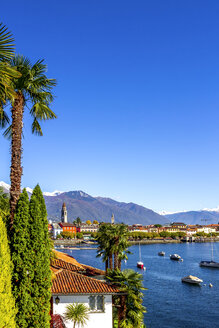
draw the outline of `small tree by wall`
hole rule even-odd
[[[1,215],[0,218],[0,328],[6,327],[9,328],[16,328],[15,318],[16,312],[15,305],[15,301],[12,292],[11,280],[12,274],[12,265],[8,243],[6,228],[4,224]]]

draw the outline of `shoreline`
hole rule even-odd
[[[192,242],[180,240],[181,239],[171,239],[173,240],[165,239],[148,239],[137,241],[132,240],[128,242],[132,245],[137,245],[141,244],[142,245],[161,244],[172,244],[170,243],[176,244],[189,242],[190,243],[200,243],[215,242],[219,242],[219,237],[216,237],[212,239],[210,238],[197,238],[193,241]],[[97,246],[97,244],[92,242],[88,243],[87,243],[82,240],[76,240],[72,239],[74,240],[54,240],[54,246],[58,247],[59,246],[70,246],[68,247],[81,245],[85,246],[81,248],[85,249],[87,245],[88,246],[90,246],[86,248],[90,249],[93,245],[93,247]]]

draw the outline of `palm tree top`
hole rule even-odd
[[[86,305],[79,303],[72,303],[74,304],[69,304],[66,308],[66,313],[65,311],[64,316],[65,320],[74,322],[73,323],[73,327],[76,327],[76,324],[81,325],[82,328],[86,323],[89,318],[88,312],[88,308]]]
[[[16,69],[16,71],[20,73],[20,77],[12,79],[12,89],[16,92],[17,96],[22,98],[24,104],[24,108],[28,108],[29,112],[33,119],[32,128],[32,133],[37,135],[42,136],[43,134],[40,124],[40,120],[41,121],[57,118],[55,114],[49,107],[54,98],[52,91],[53,87],[56,86],[56,80],[54,79],[47,78],[46,74],[47,70],[47,66],[44,62],[44,60],[38,60],[32,65],[29,59],[21,55],[16,55],[11,59],[10,63],[10,67]],[[10,120],[5,110],[2,114],[0,117],[0,123],[1,127],[10,126],[4,131],[4,136],[10,138],[11,136],[11,131]]]

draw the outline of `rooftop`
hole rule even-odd
[[[60,270],[56,271],[53,270],[55,277],[52,282],[52,294],[58,294],[62,295],[73,294],[96,294],[94,293],[103,294],[113,294],[121,292],[117,287],[107,283],[78,273],[63,269]]]

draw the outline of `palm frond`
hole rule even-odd
[[[32,133],[35,134],[39,136],[43,136],[43,133],[40,125],[37,119],[35,118],[32,124]]]
[[[3,109],[4,108],[0,108],[0,128],[5,128],[10,122],[10,120],[7,114]]]
[[[56,117],[55,113],[45,104],[43,103],[35,103],[32,108],[30,112],[32,116],[40,120],[45,120],[57,118]]]
[[[11,140],[12,136],[12,126],[11,125],[4,131],[3,135],[6,139]]]
[[[13,41],[14,43],[14,40],[11,33],[8,30],[6,26],[1,23],[0,24],[0,60],[5,61],[9,60],[13,55],[14,53],[14,49],[15,47]]]

